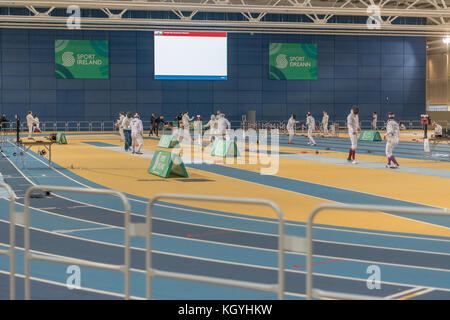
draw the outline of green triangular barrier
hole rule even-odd
[[[56,143],[61,144],[67,144],[67,140],[65,134],[63,133],[57,133],[56,142]]]
[[[362,131],[360,135],[358,140],[363,141],[382,141],[382,139],[380,133],[377,131]]]
[[[150,165],[147,172],[164,178],[168,178],[171,173],[183,177],[188,177],[188,174],[181,158],[178,154],[174,154],[170,152],[166,151],[155,151]]]
[[[239,153],[236,142],[234,140],[230,140],[220,139],[220,138],[215,140],[212,148],[211,153],[212,156],[229,157],[238,157]]]
[[[173,148],[175,146],[179,143],[178,139],[173,135],[162,135],[159,141],[158,146],[159,147],[169,148]]]

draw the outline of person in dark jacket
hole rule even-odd
[[[151,136],[154,132],[155,134],[155,127],[154,129],[156,117],[155,114],[152,113],[150,121],[151,122],[149,136]]]
[[[168,123],[165,121],[164,120],[164,116],[162,115],[160,115],[160,117],[156,119],[155,118],[154,125],[155,133],[158,138],[158,134],[159,126],[160,124],[164,125]]]

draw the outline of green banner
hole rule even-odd
[[[56,78],[73,79],[109,79],[109,48],[107,40],[55,40],[55,72]]]
[[[269,43],[269,79],[278,80],[317,80],[317,44],[305,43]]]
[[[231,140],[217,139],[216,139],[212,147],[211,154],[212,156],[231,157],[237,157],[240,155],[237,146],[236,142]]]
[[[183,162],[180,156],[176,154],[172,154],[171,152],[163,151],[155,151],[150,165],[147,171],[152,174],[167,178],[169,177],[170,173],[180,176],[184,177],[188,177],[188,175]]]
[[[382,141],[382,139],[380,133],[377,131],[362,131],[360,134],[359,139],[357,140],[364,141]]]
[[[162,135],[159,141],[158,146],[159,147],[169,148],[173,148],[175,146],[179,143],[178,139],[173,135]]]
[[[60,133],[57,133],[56,143],[57,142],[59,144],[67,144],[67,140],[65,135],[66,134],[58,132]]]

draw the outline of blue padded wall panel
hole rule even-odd
[[[38,90],[41,89],[43,90],[48,89],[56,89],[56,79],[57,78],[48,76],[49,77],[44,77],[38,76],[40,77],[31,77],[30,85],[30,89]]]
[[[29,103],[29,92],[27,91],[25,95],[24,90],[3,90],[2,95],[2,101],[5,103]]]
[[[381,38],[381,52],[385,53],[386,54],[404,54],[404,39],[401,37],[385,37]]]
[[[101,79],[87,79],[83,81],[83,89],[86,90],[94,90],[92,91],[101,90],[109,90],[110,86],[109,85],[109,80]],[[60,81],[65,81],[67,84],[68,82],[69,81],[62,80]],[[79,79],[75,79],[73,80],[77,80]]]
[[[161,104],[162,102],[162,95],[161,91],[157,90],[143,90],[141,91],[137,91],[137,103],[140,104]]]
[[[381,102],[386,103],[392,103],[396,104],[403,103],[403,96],[402,91],[382,91],[381,94]]]
[[[30,104],[34,105],[36,103],[56,103],[56,90],[31,90],[30,93]]]
[[[288,92],[291,91],[295,91],[308,92],[310,91],[311,81],[303,81],[299,80],[295,81],[288,81],[287,84],[287,88],[286,88]]]
[[[358,65],[358,54],[350,53],[335,53],[335,65],[338,66],[343,66]]]
[[[188,94],[188,103],[190,104],[203,103],[201,104],[209,103],[209,104],[213,103],[213,95],[212,91],[189,91]]]
[[[136,64],[136,50],[123,49],[121,50],[110,50],[109,53],[109,59],[110,65],[112,65],[116,63],[125,63]],[[147,60],[146,63],[150,63]],[[141,55],[143,54],[142,52]]]
[[[380,92],[378,91],[359,91],[358,94],[358,103],[361,104],[371,103],[380,101]]]
[[[56,93],[56,102],[57,104],[76,103],[81,103],[81,104],[85,102],[85,93],[83,90],[57,90]]]
[[[361,79],[379,79],[381,75],[381,68],[377,66],[359,66],[358,71],[358,78]]]
[[[386,54],[382,56],[382,65],[385,66],[403,66],[404,64],[404,55],[400,54]]]
[[[353,78],[357,78],[358,76],[358,67],[356,66],[335,66],[334,71],[334,78],[337,79]]]
[[[136,90],[136,78],[134,77],[118,77],[110,79],[110,89],[113,90]]]
[[[30,62],[41,62],[50,63],[54,64],[54,48],[30,48]]]
[[[365,37],[363,36],[358,39],[358,49],[359,53],[365,53],[363,54],[370,53],[379,53],[381,50],[381,39],[377,37]]]
[[[118,101],[110,100],[110,91],[108,90],[88,90],[84,91],[84,101],[87,103],[108,103],[112,102],[113,103]]]
[[[84,88],[84,80],[80,79],[56,79],[56,89],[76,89],[83,90]]]
[[[84,103],[65,103],[64,106],[60,104],[57,103],[56,112],[56,118],[51,120],[73,121],[83,121],[85,112],[84,111]],[[40,121],[42,121],[43,115],[39,114],[38,116],[39,116]],[[36,112],[35,110],[32,111]]]
[[[311,103],[333,103],[334,101],[334,92],[330,91],[311,91],[310,94],[310,99]]]
[[[235,104],[239,103],[238,94],[239,93],[231,93],[228,91],[214,91],[213,94],[213,103],[214,105],[222,103],[226,103],[230,104],[235,103]],[[240,94],[242,93],[244,92],[240,92]]]
[[[263,112],[263,117],[271,118],[278,117],[278,116],[280,113],[284,114],[288,113],[286,111],[287,109],[286,104],[278,103],[272,103],[274,104],[267,103],[263,103],[263,107],[262,114]]]
[[[380,54],[376,54],[364,53],[365,54],[360,54],[358,57],[359,65],[364,66],[379,66],[381,63],[381,56]]]
[[[30,66],[21,62],[12,62],[10,63],[3,63],[2,66],[2,75],[5,76],[26,76],[29,81],[28,77],[30,73]]]
[[[262,80],[258,78],[246,78],[244,79],[239,79],[238,84],[239,91],[257,90],[260,91],[262,90]],[[217,89],[213,91],[218,91]]]
[[[3,90],[7,89],[20,90],[24,91],[29,89],[30,87],[30,81],[29,77],[19,76],[3,76]]]
[[[334,82],[335,91],[354,91],[358,90],[358,80],[356,79],[335,79]]]
[[[404,69],[403,67],[393,66],[388,67],[384,66],[381,69],[381,77],[384,79],[403,79],[404,77]]]
[[[379,79],[359,79],[358,84],[358,91],[380,91],[381,89],[381,80]]]
[[[110,76],[111,78],[122,77],[126,77],[135,78],[136,76],[136,65],[134,64],[115,64],[110,67]]]
[[[11,49],[24,48],[28,48],[29,46],[29,40],[28,33],[21,32],[18,30],[13,30],[12,32],[4,33],[2,34],[1,41],[1,45],[2,49]]]
[[[356,102],[357,100],[358,102],[358,92],[356,91],[336,91],[334,94],[334,101],[339,104],[342,103],[349,103],[351,104]]]
[[[39,110],[41,120],[114,120],[119,110],[137,112],[148,118],[152,112],[163,113],[171,120],[179,111],[190,110],[191,115],[199,112],[205,119],[220,106],[231,120],[236,120],[249,110],[257,110],[257,118],[286,120],[291,112],[303,115],[310,109],[318,110],[319,118],[323,107],[329,111],[331,119],[345,119],[351,105],[360,103],[362,116],[371,114],[374,108],[385,110],[391,109],[399,114],[417,118],[425,109],[426,48],[424,38],[404,37],[258,34],[253,35],[228,33],[228,81],[196,81],[154,80],[153,32],[131,31],[49,30],[24,30],[2,29],[0,33],[1,63],[2,76],[0,80],[1,98],[0,110],[11,118],[16,111],[24,116],[29,108]],[[109,41],[110,79],[56,79],[54,73],[54,39],[88,39]],[[268,50],[269,42],[318,43],[318,80],[307,80],[277,81],[269,79]]]
[[[192,81],[188,82],[188,90],[191,91],[197,91],[212,92],[212,83],[209,81],[204,81],[201,80],[197,81]]]
[[[32,76],[49,75],[49,76],[54,74],[54,64],[46,63],[30,63],[29,68],[29,74]],[[21,65],[28,67],[24,64]]]
[[[114,91],[110,91],[110,101],[112,101],[116,103],[126,103],[135,104],[137,99],[136,98],[136,91],[134,90],[112,90]]]
[[[351,37],[337,37],[336,41],[334,42],[335,44],[335,53],[353,53],[358,51],[358,43],[357,39],[348,39]]]
[[[333,91],[333,85],[335,80],[333,79],[319,79],[315,81],[311,81],[310,86],[310,90],[313,91],[325,91],[330,92],[328,91]]]
[[[403,81],[400,81],[396,79],[382,79],[381,86],[381,90],[386,91],[390,91],[395,90],[401,92],[403,91]]]
[[[2,47],[2,62],[6,63],[11,62],[17,62],[28,63],[30,60],[29,54],[29,50],[27,49],[9,49]]]
[[[263,104],[278,104],[276,103],[285,104],[286,102],[286,96],[285,92],[268,92],[263,91],[262,96],[262,100]]]
[[[287,104],[294,104],[297,102],[310,103],[310,92],[294,91],[288,91],[287,94],[287,98],[286,100]]]

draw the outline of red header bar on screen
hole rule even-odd
[[[177,31],[155,31],[154,34],[156,36],[180,36],[201,37],[227,37],[227,33],[225,32],[205,32]]]

